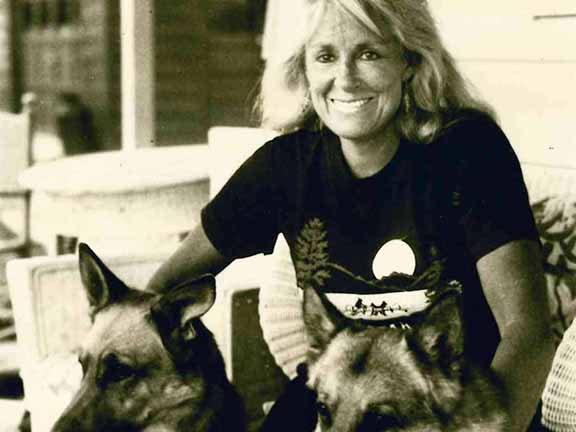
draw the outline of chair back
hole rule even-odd
[[[24,385],[25,405],[31,414],[32,428],[35,432],[47,431],[65,407],[77,388],[81,374],[78,368],[75,352],[90,328],[89,307],[81,282],[78,267],[78,258],[74,255],[61,255],[14,259],[7,263],[7,277],[14,316],[21,377]],[[103,257],[103,262],[127,284],[135,288],[143,288],[153,273],[167,257],[165,254],[145,256],[121,256]]]
[[[32,132],[31,123],[31,115],[27,112],[17,114],[5,112],[0,112],[0,191],[5,192],[17,191],[21,190],[18,184],[18,177],[21,172],[29,166],[31,159],[31,136]]]
[[[264,413],[261,406],[277,398],[285,384],[286,379],[281,371],[276,365],[262,334],[264,330],[258,312],[262,274],[267,267],[270,257],[259,255],[236,260],[216,277],[218,294],[215,306],[207,315],[205,322],[213,330],[224,357],[228,375],[245,401],[249,423],[259,423]],[[210,198],[214,197],[246,159],[265,143],[279,134],[274,131],[256,128],[215,126],[208,131],[208,141],[211,163],[209,171],[210,185]]]
[[[272,256],[258,256],[237,260],[218,276],[219,290],[235,292],[240,287],[260,287],[258,298],[258,313],[262,335],[275,362],[287,377],[295,377],[296,367],[304,358],[307,348],[301,310],[300,290],[296,287],[296,278],[287,243],[280,234]],[[211,155],[210,180],[210,196],[214,197],[241,164],[261,146],[267,141],[278,135],[276,131],[257,128],[215,126],[208,131],[208,142]],[[222,344],[225,352],[232,350],[227,348],[233,343],[225,338]],[[229,361],[229,367],[233,366],[233,361]]]
[[[18,184],[18,177],[21,172],[29,166],[31,158],[31,140],[32,130],[30,113],[26,111],[19,114],[0,112],[0,253],[14,253],[25,254],[29,244],[29,192]]]
[[[302,290],[298,288],[295,270],[291,258],[289,247],[284,236],[279,235],[272,254],[267,259],[266,266],[262,267],[258,309],[263,336],[274,360],[288,378],[295,378],[297,371],[297,366],[306,360],[306,356],[309,346],[307,339],[302,308]]]
[[[558,343],[576,315],[576,169],[572,167],[522,162],[522,169],[529,196],[545,259],[544,268],[547,283],[548,297],[552,319],[552,329]]]
[[[266,142],[278,135],[275,131],[261,128],[243,127],[213,126],[208,131],[208,142],[211,161],[209,176],[210,180],[210,197],[213,198],[241,164],[259,148]]]
[[[560,432],[576,430],[576,321],[573,321],[569,328],[564,334],[555,354],[542,397],[542,423],[551,431]]]

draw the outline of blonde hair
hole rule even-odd
[[[329,3],[334,5],[341,11],[354,17],[376,34],[382,36],[385,28],[389,29],[403,48],[404,55],[413,72],[412,77],[404,84],[402,101],[395,121],[400,134],[409,140],[426,143],[432,140],[458,110],[469,108],[479,110],[493,117],[492,109],[473,96],[466,81],[457,69],[454,60],[444,47],[426,2],[422,0],[308,0],[303,27],[286,36],[292,42],[267,59],[261,82],[260,94],[255,105],[263,126],[286,132],[304,128],[316,123],[318,118],[310,103],[304,63],[305,46],[318,26]]]

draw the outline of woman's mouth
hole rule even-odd
[[[366,98],[349,100],[329,98],[330,104],[334,109],[343,113],[353,113],[358,111],[364,107],[368,103],[374,98],[371,97]]]

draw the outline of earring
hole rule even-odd
[[[412,102],[411,98],[409,94],[408,87],[409,86],[405,85],[403,87],[403,96],[402,94],[403,106],[404,112],[409,113],[412,109]]]
[[[308,111],[311,105],[311,102],[310,93],[307,91],[302,102],[301,109],[301,113],[304,114]]]

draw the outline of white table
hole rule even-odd
[[[199,220],[199,212],[209,198],[208,171],[210,160],[207,144],[188,145],[105,152],[69,157],[36,165],[24,171],[19,178],[20,183],[32,191],[31,229],[32,238],[45,244],[49,254],[72,252],[77,240],[89,243],[100,253],[149,252],[174,248],[182,234],[190,230]],[[72,239],[72,247],[58,246],[57,238]]]

